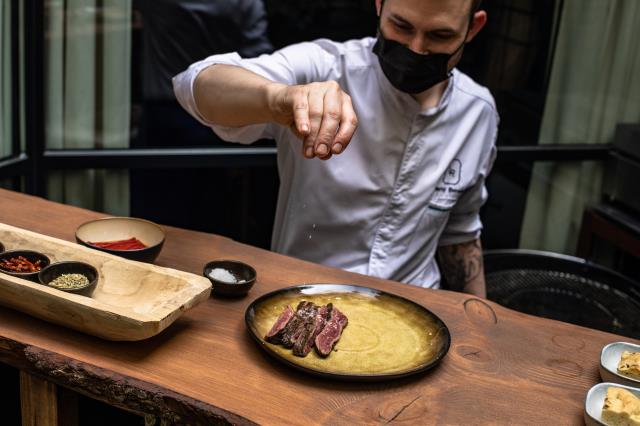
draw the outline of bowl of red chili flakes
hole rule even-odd
[[[77,228],[75,236],[78,243],[91,248],[133,260],[153,263],[159,254],[165,241],[165,234],[160,226],[148,220],[129,217],[106,217],[84,223]]]
[[[38,280],[38,273],[50,264],[50,259],[42,253],[30,250],[11,250],[0,253],[0,272],[8,274],[17,277],[34,281]]]

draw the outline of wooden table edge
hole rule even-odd
[[[210,425],[257,425],[252,421],[236,414],[159,386],[149,382],[109,371],[109,370],[31,345],[27,345],[0,335],[0,361],[20,370],[33,375],[92,398],[143,416],[150,415],[157,417],[171,424]]]

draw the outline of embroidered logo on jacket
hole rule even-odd
[[[454,207],[464,190],[454,187],[460,183],[462,175],[462,162],[458,159],[454,159],[445,172],[440,183],[436,188],[429,202],[429,208],[433,210],[444,211],[449,211]]]
[[[460,182],[461,176],[461,172],[462,164],[459,159],[454,159],[451,163],[448,169],[445,173],[443,179],[443,183],[447,185],[456,185]]]

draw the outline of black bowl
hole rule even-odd
[[[153,263],[159,254],[165,241],[165,234],[161,227],[154,223],[143,219],[124,217],[108,217],[87,222],[81,225],[77,228],[75,236],[77,242],[88,247],[125,258],[149,263]],[[119,250],[97,247],[91,244],[93,242],[98,242],[122,240],[131,238],[134,236],[148,247],[142,249],[128,250]]]
[[[255,283],[257,274],[254,268],[242,262],[233,260],[215,260],[206,264],[203,271],[203,275],[209,279],[212,283],[212,294],[222,296],[245,296]],[[209,274],[216,268],[224,269],[233,275],[240,282],[232,283],[218,279],[212,278]]]
[[[40,264],[41,270],[47,267],[51,263],[49,258],[42,253],[30,250],[12,250],[0,253],[0,260],[7,260],[21,256],[25,257],[29,261],[33,263],[40,260]],[[8,271],[0,267],[0,272],[17,277],[30,280],[37,282],[37,278],[40,271],[32,272],[16,272]]]
[[[98,273],[95,267],[87,263],[76,261],[64,261],[51,264],[40,272],[38,275],[38,279],[40,283],[47,286],[61,291],[89,296],[93,291],[98,281]],[[88,284],[82,287],[65,289],[57,287],[49,284],[54,280],[64,274],[81,274],[88,278],[89,282]]]
[[[0,242],[0,253],[4,252],[5,250],[5,249],[4,245]]]

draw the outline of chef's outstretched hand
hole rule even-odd
[[[269,89],[269,105],[275,121],[283,125],[289,126],[293,133],[302,140],[303,155],[307,158],[317,157],[324,160],[329,159],[334,154],[340,154],[346,149],[353,136],[358,124],[358,120],[354,110],[350,96],[334,81],[328,81],[292,86],[276,83]]]

